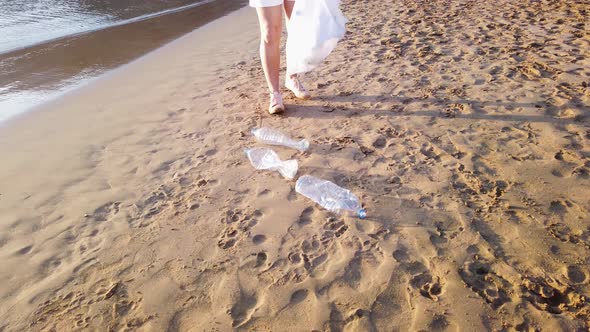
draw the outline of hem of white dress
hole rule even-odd
[[[284,1],[290,1],[294,2],[296,0],[250,0],[249,3],[250,7],[258,8],[261,7],[270,7],[275,6],[282,5]]]

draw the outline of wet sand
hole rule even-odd
[[[311,102],[286,98],[288,110],[282,117],[266,115],[267,97],[257,55],[257,25],[255,15],[248,7],[186,36],[66,98],[5,124],[0,132],[0,152],[11,156],[0,165],[0,256],[2,260],[0,295],[0,330],[130,329],[159,330],[383,331],[586,330],[590,327],[590,261],[590,118],[588,6],[581,1],[502,1],[479,3],[469,1],[385,2],[371,0],[362,2],[344,1],[344,13],[350,18],[349,32],[327,63],[304,79],[315,97]],[[254,171],[242,151],[257,144],[249,134],[250,129],[264,124],[312,141],[308,153],[276,148],[280,157],[299,159],[301,173],[330,179],[360,195],[370,218],[361,221],[333,216],[294,192],[294,185],[275,173]]]
[[[85,33],[71,35],[6,53],[0,55],[0,121],[24,112],[77,86],[84,85],[90,80],[109,70],[125,64],[203,25],[246,5],[245,0],[215,0],[181,6],[178,10],[172,8],[157,15],[142,19],[126,18],[122,8],[117,8],[114,3],[106,6],[127,19],[107,27]]]

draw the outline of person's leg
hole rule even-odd
[[[284,3],[284,8],[285,14],[287,18],[287,23],[288,23],[291,17],[292,12],[295,4],[295,1],[289,0],[285,0]]]
[[[279,84],[280,58],[280,42],[282,30],[282,5],[256,8],[258,15],[260,26],[261,37],[260,50],[260,54],[262,65],[270,92],[272,94],[280,91]]]

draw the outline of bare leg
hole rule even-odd
[[[284,8],[285,14],[287,18],[287,22],[289,21],[295,4],[295,1],[287,0],[285,1],[284,2]]]
[[[271,94],[280,91],[279,82],[280,60],[280,43],[282,28],[282,6],[278,6],[257,8],[258,17],[259,19],[261,36],[260,51],[261,60],[267,83]]]

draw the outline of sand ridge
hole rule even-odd
[[[581,1],[391,1],[370,1],[344,1],[343,10],[350,20],[348,35],[323,67],[304,78],[316,98],[308,102],[286,98],[288,110],[283,117],[266,115],[266,91],[252,88],[264,82],[255,52],[256,22],[251,12],[245,15],[252,37],[253,52],[213,76],[214,85],[197,90],[182,84],[196,79],[188,75],[196,58],[179,54],[165,84],[145,89],[154,93],[126,103],[110,98],[105,107],[146,107],[154,113],[126,136],[118,136],[84,161],[101,171],[91,179],[106,179],[110,184],[86,218],[73,224],[73,232],[86,225],[126,225],[98,235],[105,242],[77,271],[65,270],[74,277],[29,300],[32,316],[7,310],[6,330],[29,329],[190,330],[205,331],[248,330],[294,331],[469,330],[586,330],[590,323],[588,258],[590,253],[589,202],[590,186],[589,65],[588,5]],[[307,153],[275,148],[282,159],[297,158],[301,173],[323,177],[358,193],[369,214],[368,220],[360,221],[331,215],[294,192],[294,185],[275,173],[254,171],[243,154],[243,148],[257,145],[248,130],[259,125],[275,127],[312,143]],[[139,192],[115,197],[111,191],[122,186]],[[43,201],[40,206],[63,205],[73,198]],[[111,160],[104,156],[116,146],[125,151]],[[23,246],[19,255],[37,254],[36,247]],[[1,248],[20,248],[8,237]],[[156,81],[156,70],[145,74],[146,82]],[[82,182],[89,192],[99,184]],[[50,265],[44,281],[52,276]]]

